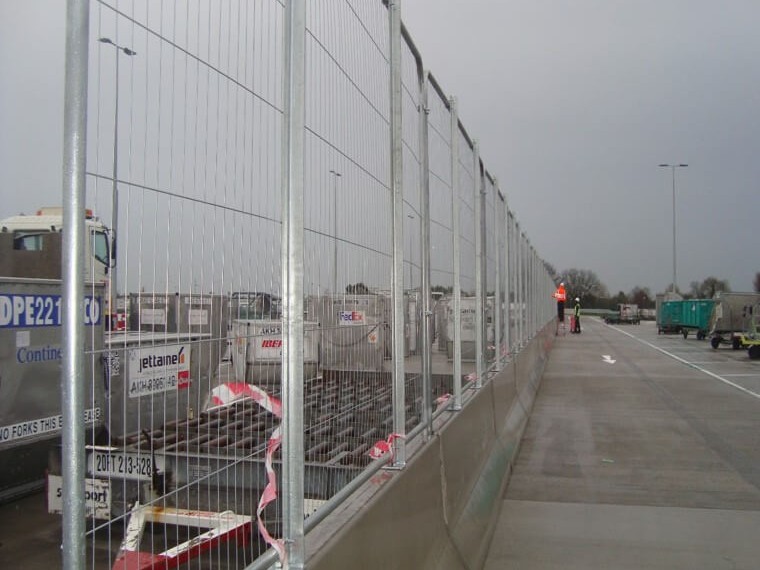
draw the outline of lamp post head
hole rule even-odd
[[[97,40],[102,43],[112,45],[118,49],[116,50],[122,51],[125,55],[130,56],[137,55],[137,52],[127,47],[120,46],[113,41],[109,38],[105,37],[102,37]]]

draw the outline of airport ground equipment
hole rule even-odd
[[[460,332],[462,360],[466,362],[474,362],[477,349],[476,318],[476,297],[460,297]],[[486,355],[489,360],[493,358],[495,351],[493,345],[495,336],[493,319],[494,309],[494,301],[492,297],[486,299],[485,308],[485,333],[484,340],[486,344]],[[455,316],[453,299],[447,306],[445,328],[446,349],[448,361],[453,361],[454,355],[454,338]]]
[[[392,356],[390,329],[392,307],[389,296],[381,293],[311,296],[306,301],[306,317],[308,321],[317,322],[320,328],[320,363],[323,368],[335,370],[354,370],[383,371],[383,362]],[[408,311],[408,298],[403,309]],[[405,352],[410,344],[405,340]]]
[[[745,306],[745,317],[747,324],[746,330],[739,335],[741,347],[748,349],[748,355],[750,359],[760,359],[760,303]]]
[[[682,319],[683,315],[682,300],[670,300],[658,303],[657,314],[657,323],[658,334],[675,334],[682,332]]]
[[[722,344],[730,344],[735,351],[742,348],[741,336],[749,327],[749,318],[748,307],[756,306],[760,301],[760,293],[744,292],[730,293],[718,292],[714,298],[715,302],[709,324],[709,333],[711,346],[716,349]]]
[[[638,305],[634,304],[618,304],[617,310],[609,313],[603,318],[607,324],[639,324],[640,321]]]
[[[283,340],[281,320],[261,319],[236,319],[232,322],[230,335],[232,362],[236,379],[243,382],[265,386],[279,385],[281,378]],[[317,322],[304,322],[304,378],[314,378],[317,374],[319,363],[319,343],[321,331]]]
[[[710,319],[714,307],[715,301],[711,299],[686,299],[680,302],[681,306],[681,332],[684,338],[688,337],[689,331],[695,331],[696,337],[699,341],[704,339],[708,336]]]

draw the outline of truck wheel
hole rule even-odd
[[[750,359],[760,359],[760,345],[751,345],[748,350],[748,354]]]
[[[686,329],[682,329],[682,335],[684,339],[687,339],[688,335],[688,330]]]
[[[697,340],[702,340],[705,338],[705,334],[701,331],[698,331],[696,335]]]
[[[718,349],[719,346],[721,341],[720,337],[714,336],[716,337],[712,337],[710,342],[713,349]]]
[[[732,346],[733,350],[739,350],[741,347],[741,339],[738,337],[733,337],[732,340]]]

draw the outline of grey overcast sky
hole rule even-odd
[[[760,1],[751,0],[534,0],[521,2],[490,0],[402,0],[402,17],[430,69],[448,94],[458,97],[461,121],[478,141],[487,169],[497,177],[513,211],[541,256],[559,269],[593,269],[612,293],[639,285],[660,293],[672,279],[672,237],[671,170],[657,167],[661,163],[688,163],[690,167],[676,171],[678,287],[712,276],[728,280],[734,291],[751,290],[753,277],[760,268],[758,244],[760,208],[760,38]],[[61,0],[1,0],[0,9],[0,218],[60,201],[65,1]]]
[[[760,3],[755,0],[540,0],[521,1],[477,0],[402,0],[402,17],[426,63],[445,91],[458,98],[460,118],[480,144],[481,155],[489,170],[496,175],[513,211],[541,256],[560,270],[570,268],[592,269],[613,293],[640,285],[660,293],[672,282],[672,170],[658,167],[659,163],[686,163],[690,166],[676,171],[677,284],[682,289],[709,276],[727,279],[734,291],[749,291],[760,266],[758,235],[760,224]]]

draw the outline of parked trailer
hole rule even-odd
[[[750,305],[746,307],[748,315],[748,325],[746,330],[739,337],[742,348],[747,348],[749,359],[760,359],[760,303],[754,305]]]
[[[62,293],[60,280],[0,277],[0,466],[0,503],[43,488],[49,445],[59,440],[62,424],[61,390],[62,330]],[[100,285],[87,285],[84,301],[85,349],[89,354],[103,349],[105,314],[104,288]],[[105,415],[103,384],[103,364],[99,358],[86,358],[85,374],[100,381],[87,383],[87,405],[83,419],[88,429],[98,432],[103,426]]]
[[[640,324],[640,319],[638,305],[634,304],[618,304],[617,311],[613,311],[604,317],[607,324]]]
[[[212,406],[191,418],[169,422],[158,428],[116,439],[108,446],[88,445],[86,451],[87,486],[101,492],[88,494],[86,507],[87,516],[109,520],[127,514],[135,503],[169,505],[175,508],[253,514],[268,479],[264,464],[266,447],[279,420],[251,399],[237,399],[228,404]],[[386,372],[327,371],[323,375],[304,380],[304,417],[305,493],[310,501],[324,502],[343,488],[373,460],[368,453],[377,440],[387,436],[387,427],[392,421],[393,375]],[[411,387],[417,381],[412,374],[406,376],[407,433],[420,421],[424,397]],[[50,457],[49,511],[59,512],[54,493],[59,488],[62,462],[60,447]],[[434,397],[452,392],[452,377],[434,377]],[[274,387],[268,395],[281,399],[280,387]],[[267,518],[275,519],[277,514],[271,506],[267,508]],[[362,402],[363,413],[357,414],[356,402]]]
[[[706,338],[709,331],[709,324],[715,301],[711,299],[689,299],[681,301],[681,332],[684,338],[687,338],[690,330],[696,331],[696,339],[701,340]]]
[[[741,336],[749,327],[750,314],[747,309],[756,305],[760,302],[760,293],[732,293],[718,292],[714,298],[715,302],[710,319],[709,332],[711,339],[711,345],[715,350],[722,344],[730,344],[734,350],[739,350],[742,346]]]
[[[674,334],[682,332],[682,325],[683,311],[682,300],[669,300],[660,302],[658,309],[657,320],[658,334]]]

